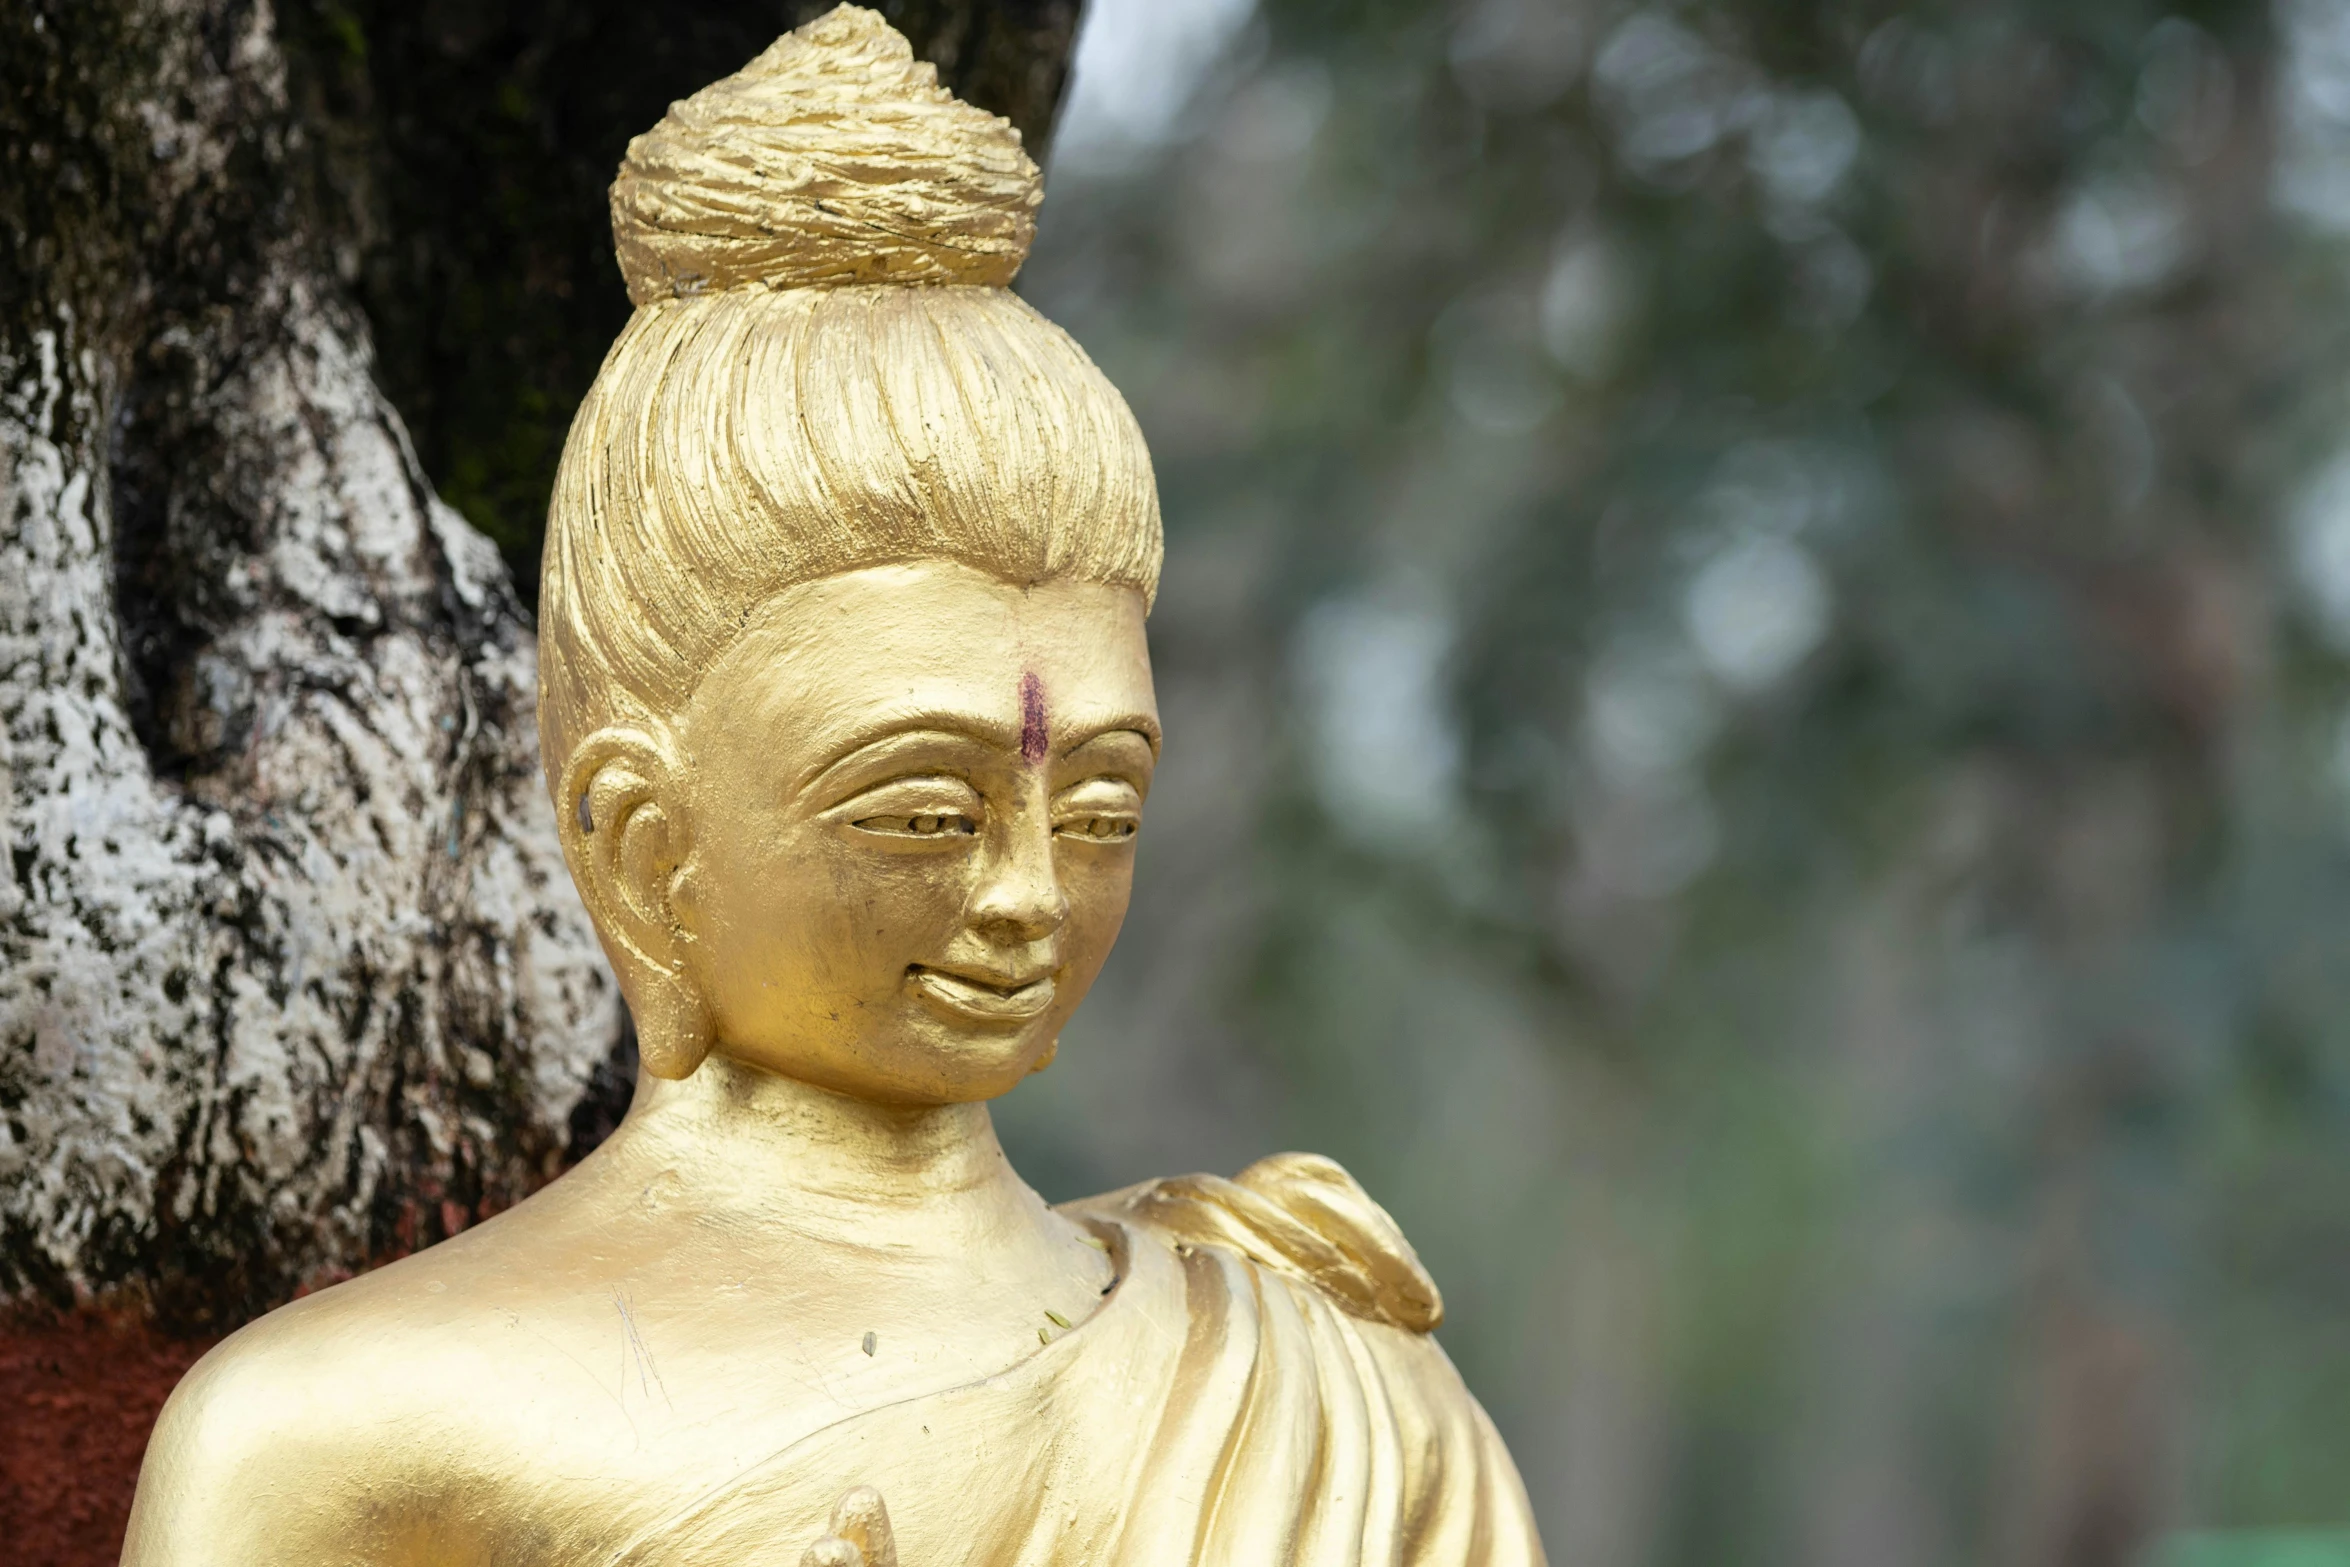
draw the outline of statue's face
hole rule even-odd
[[[1044,1059],[1109,953],[1128,904],[1137,833],[1159,738],[1139,593],[1067,580],[1022,589],[957,563],[927,562],[847,572],[780,593],[703,679],[682,722],[684,853],[671,893],[688,975],[709,1006],[718,1049],[747,1063],[862,1097],[910,1104],[970,1101],[1004,1093]]]

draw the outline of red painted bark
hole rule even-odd
[[[0,1530],[12,1567],[112,1567],[118,1558],[137,1473],[155,1417],[178,1380],[215,1340],[169,1339],[136,1319],[79,1314],[0,1323]]]

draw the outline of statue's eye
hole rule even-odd
[[[1081,782],[1063,791],[1054,801],[1053,831],[1057,838],[1093,843],[1116,844],[1132,840],[1139,830],[1142,796],[1134,785],[1120,778],[1098,777]]]
[[[866,831],[913,837],[940,837],[975,834],[978,824],[969,816],[958,813],[926,813],[909,816],[879,816],[857,819],[851,825]]]
[[[1057,835],[1107,842],[1116,842],[1133,838],[1139,830],[1139,822],[1132,817],[1095,815],[1066,820],[1056,825]]]
[[[858,831],[887,838],[938,841],[968,837],[976,833],[984,814],[984,801],[967,781],[950,775],[893,779],[867,790],[836,807],[835,819]]]

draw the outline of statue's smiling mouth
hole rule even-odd
[[[922,999],[937,1008],[964,1020],[1010,1024],[1023,1023],[1043,1014],[1052,1004],[1057,989],[1050,971],[1026,980],[959,973],[918,964],[908,967],[908,986]]]

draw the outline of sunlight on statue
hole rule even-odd
[[[1296,1154],[1050,1209],[1006,1164],[985,1104],[1045,1065],[1119,932],[1160,738],[1143,627],[1162,552],[1149,455],[1125,404],[1076,345],[1007,290],[1031,239],[1040,180],[1009,125],[954,100],[878,15],[844,5],[684,103],[631,146],[612,195],[617,244],[636,310],[575,420],[551,508],[541,611],[541,734],[570,866],[639,1024],[644,1074],[627,1120],[597,1153],[528,1202],[439,1246],[286,1307],[222,1344],[179,1388],[151,1445],[124,1559],[135,1567],[286,1563],[892,1564],[914,1567],[1212,1563],[1538,1563],[1542,1557],[1512,1462],[1433,1338],[1440,1298],[1392,1220],[1334,1163]]]

